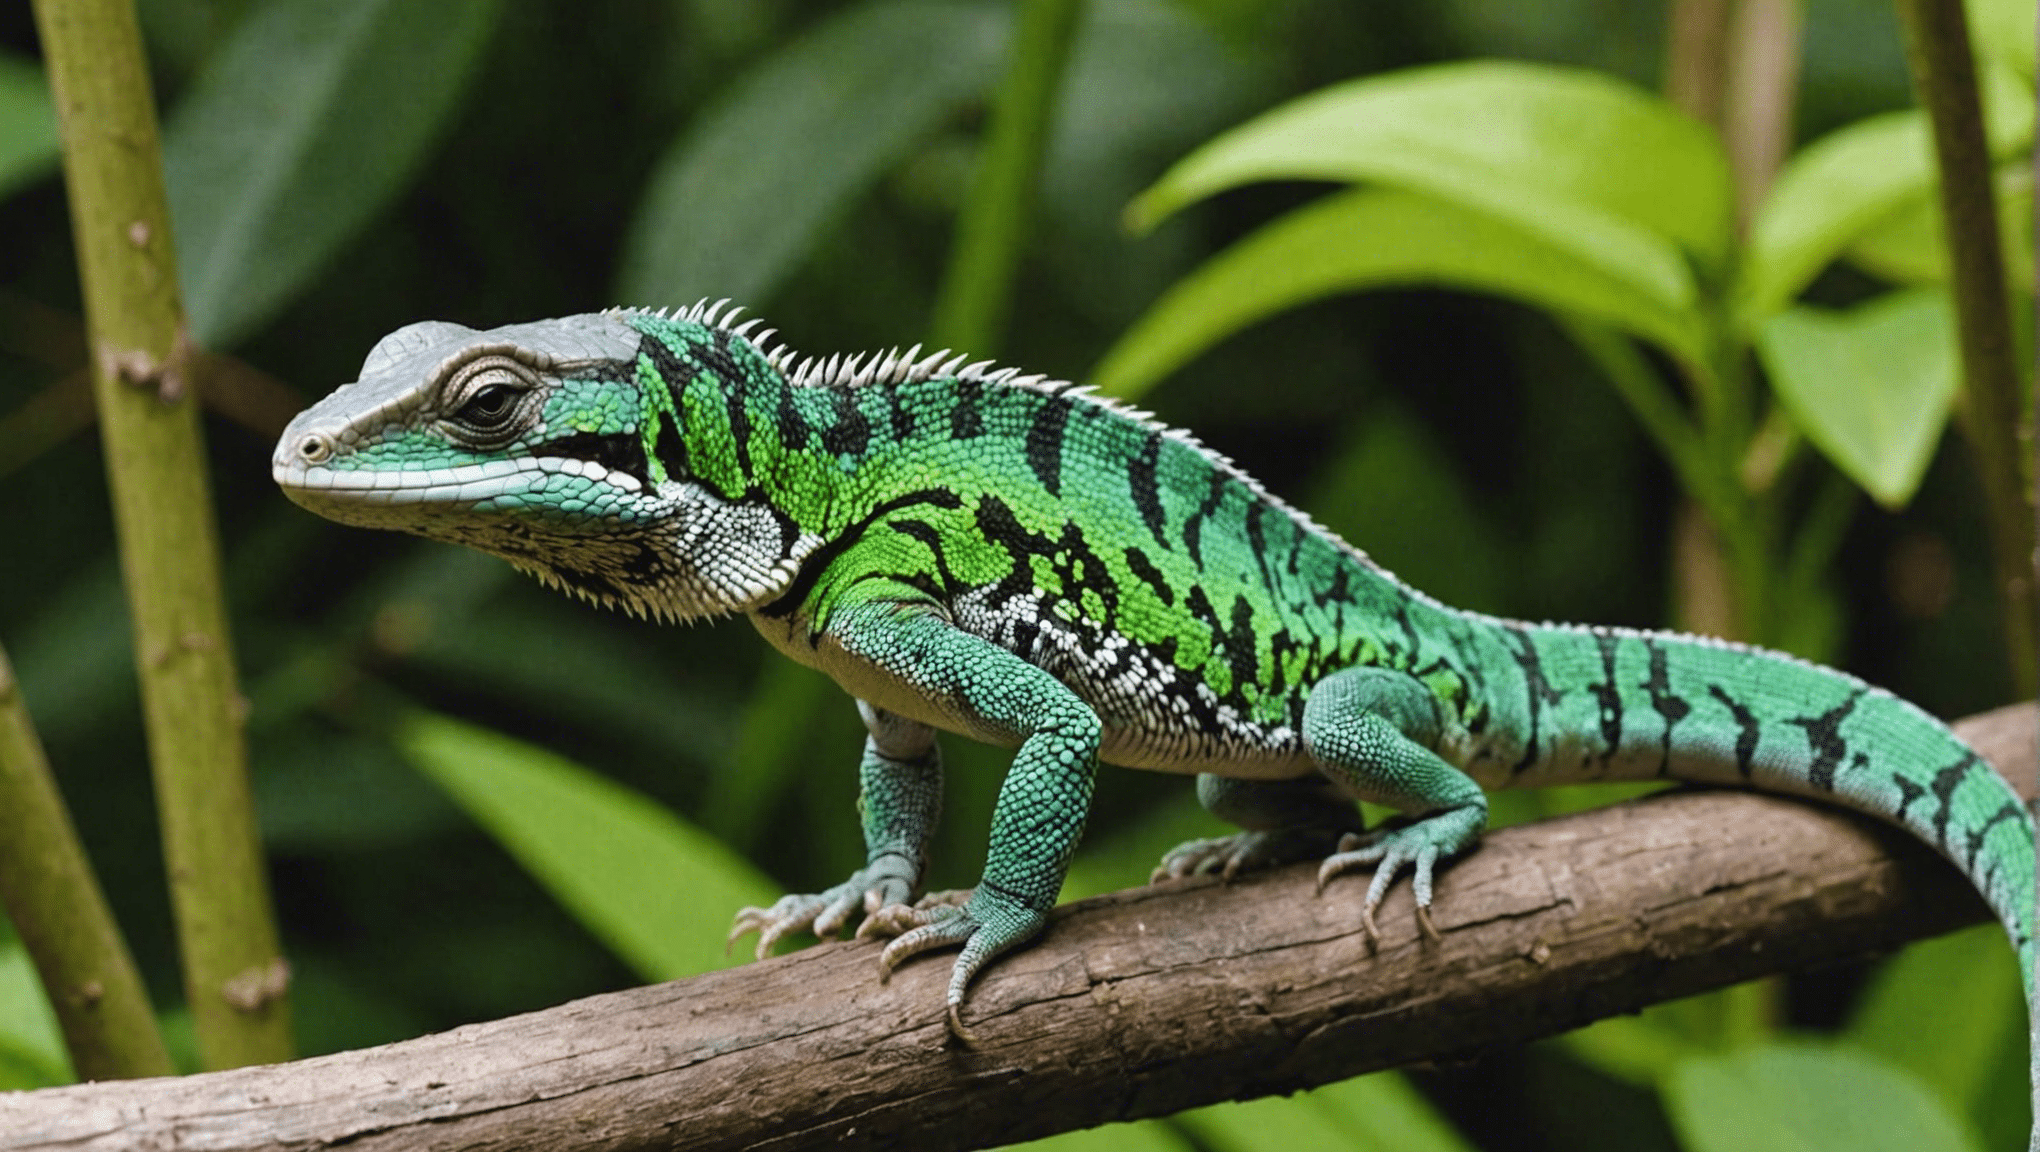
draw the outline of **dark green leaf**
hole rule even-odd
[[[1599,73],[1529,64],[1487,61],[1413,69],[1341,84],[1294,101],[1216,139],[1176,165],[1132,206],[1133,219],[1148,224],[1191,202],[1246,182],[1276,179],[1375,181],[1429,193],[1510,222],[1668,309],[1691,307],[1696,289],[1680,248],[1712,266],[1725,261],[1729,237],[1730,188],[1725,158],[1707,130],[1657,98]]]
[[[247,15],[207,67],[165,128],[164,158],[186,305],[195,337],[210,348],[232,345],[288,303],[405,184],[455,111],[495,23],[500,0],[442,0],[432,3],[374,0],[337,4],[319,0],[273,0]]]
[[[628,235],[618,287],[619,300],[639,304],[682,304],[706,296],[761,303],[804,256],[825,225],[965,102],[983,93],[1000,75],[1009,17],[1002,6],[951,0],[877,0],[844,11],[748,72],[671,147],[658,165]]]
[[[58,127],[43,71],[31,62],[9,55],[0,54],[0,197],[54,169],[59,157]]]
[[[1917,1081],[1881,1061],[1847,1047],[1769,1043],[1722,1055],[1693,1058],[1676,1067],[1664,1086],[1669,1114],[1687,1152],[1974,1152],[1978,1145],[1959,1121]]]
[[[1651,339],[1681,358],[1698,361],[1705,352],[1700,320],[1695,314],[1664,307],[1635,291],[1632,286],[1578,259],[1573,251],[1493,216],[1431,197],[1396,190],[1364,189],[1323,198],[1266,226],[1178,282],[1118,343],[1088,378],[1113,395],[1133,398],[1201,351],[1261,318],[1327,295],[1395,285],[1441,285],[1508,296],[1533,305],[1598,318]]]
[[[1918,487],[1952,406],[1957,381],[1952,317],[1945,290],[1928,288],[1893,293],[1841,313],[1798,306],[1774,316],[1763,328],[1757,346],[1775,392],[1807,437],[1844,472],[1886,507],[1902,507]]]
[[[645,797],[535,746],[428,712],[416,711],[401,719],[394,736],[398,747],[419,769],[441,785],[589,929],[646,980],[674,979],[729,965],[723,943],[735,910],[745,905],[767,903],[775,894],[770,883],[719,843]]]

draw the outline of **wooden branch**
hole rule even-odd
[[[686,1149],[973,1148],[1309,1086],[1412,1061],[1457,1058],[1759,975],[1854,957],[1985,918],[1981,902],[1957,873],[1904,833],[1824,807],[1748,793],[1680,792],[1502,832],[1440,878],[1439,945],[1419,941],[1404,885],[1385,908],[1382,952],[1370,955],[1355,915],[1364,880],[1346,877],[1316,896],[1311,867],[1288,868],[1226,885],[1201,879],[1115,894],[1061,908],[1045,941],[998,963],[976,985],[966,1013],[982,1046],[963,1050],[948,1043],[940,1012],[948,958],[915,959],[882,986],[872,942],[825,945],[755,964],[375,1048],[266,1067],[0,1095],[0,1150],[253,1149]],[[1971,719],[1963,733],[2030,797],[2035,779],[2035,709],[2027,704]]]

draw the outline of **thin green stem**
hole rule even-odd
[[[0,650],[0,813],[6,813],[6,827],[0,830],[0,902],[23,942],[55,1009],[76,1074],[86,1081],[168,1075],[174,1072],[135,964],[88,861],[54,779],[4,650]]]
[[[1965,12],[1961,0],[1898,0],[1915,88],[1932,124],[1945,243],[1949,252],[1963,379],[1960,413],[1986,499],[2008,656],[2017,693],[2030,699],[2040,684],[2036,663],[2033,510],[2028,504],[2019,436],[2021,386],[2002,251],[1992,168]]]
[[[1005,327],[1018,262],[1032,214],[1040,170],[1069,51],[1083,6],[1081,0],[1026,0],[1020,7],[1010,64],[993,106],[989,132],[969,199],[960,218],[957,237],[930,333],[931,343],[981,356],[995,355]]]
[[[117,528],[173,905],[176,912],[186,991],[204,1062],[214,1068],[287,1059],[291,1054],[285,965],[279,953],[247,779],[243,719],[220,582],[218,546],[177,283],[154,110],[132,3],[127,0],[35,0],[34,9],[63,133],[65,174],[84,298],[89,356]]]

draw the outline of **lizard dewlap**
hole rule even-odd
[[[1074,386],[937,353],[799,359],[715,304],[672,315],[619,310],[480,331],[440,322],[409,325],[376,345],[360,376],[293,420],[274,454],[274,476],[292,500],[335,521],[416,533],[489,551],[582,598],[676,621],[741,613],[782,653],[827,673],[855,697],[869,732],[860,770],[867,863],[839,887],[739,913],[737,931],[758,930],[761,949],[801,928],[831,936],[869,907],[863,930],[892,936],[882,967],[928,949],[960,944],[946,998],[954,1031],[968,982],[993,959],[1043,928],[1085,821],[1097,762],[1196,775],[1205,806],[1247,831],[1178,847],[1157,871],[1168,876],[1322,858],[1321,876],[1374,868],[1359,914],[1367,927],[1394,880],[1407,873],[1427,932],[1436,863],[1474,847],[1488,820],[1483,788],[1667,777],[1819,796],[1903,825],[1960,866],[2006,925],[2033,998],[2034,834],[2031,812],[1989,765],[1921,709],[1847,675],[1756,648],[1667,633],[1518,622],[1455,610],[1412,590],[1187,435]],[[942,784],[937,728],[1017,750],[997,802],[983,879],[964,904],[915,907]],[[1417,819],[1393,830],[1364,831],[1353,799],[1387,804]]]

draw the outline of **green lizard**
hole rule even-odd
[[[1389,886],[1408,873],[1426,933],[1436,864],[1473,847],[1488,821],[1484,788],[1666,777],[1821,796],[1904,825],[1963,869],[2006,925],[2033,996],[2033,816],[1998,774],[1926,712],[1844,674],[1753,647],[1667,633],[1511,621],[1451,609],[1409,588],[1190,437],[1080,388],[938,352],[801,360],[718,303],[667,314],[620,310],[481,331],[439,322],[410,325],[378,343],[360,376],[293,420],[273,456],[274,477],[294,502],[340,522],[401,530],[484,549],[582,598],[676,621],[743,613],[780,652],[829,674],[855,698],[869,731],[860,771],[867,864],[835,888],[740,911],[732,937],[756,929],[760,957],[789,932],[837,933],[862,912],[861,934],[890,935],[881,972],[926,949],[961,946],[947,990],[948,1022],[961,1039],[964,990],[986,963],[1042,931],[1084,824],[1097,762],[1196,775],[1199,799],[1245,832],[1177,847],[1157,871],[1171,876],[1321,857],[1320,879],[1372,866],[1360,915],[1369,932]],[[937,728],[1017,750],[997,801],[983,878],[964,903],[915,903],[943,783]],[[1352,799],[1388,804],[1413,819],[1368,832]]]

